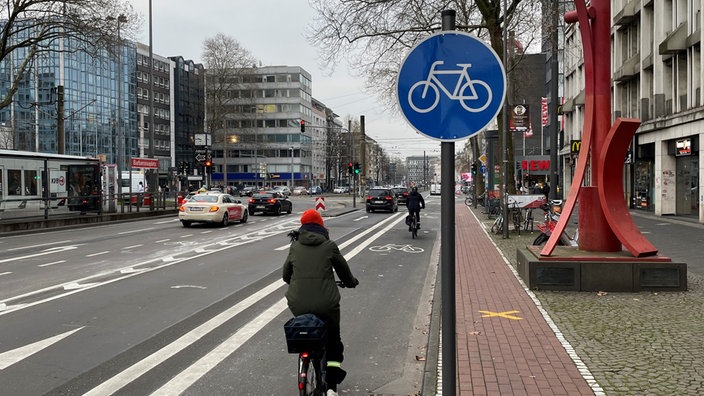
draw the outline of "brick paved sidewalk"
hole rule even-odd
[[[561,335],[556,333],[547,321],[531,296],[473,214],[463,205],[456,205],[456,277],[457,379],[458,395],[586,395],[595,393],[583,375],[591,380],[589,373],[573,352],[568,353],[569,345],[560,343]],[[578,362],[583,370],[577,367]]]

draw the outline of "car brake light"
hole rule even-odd
[[[372,197],[370,195],[366,195],[366,200],[370,200]]]
[[[277,202],[276,199],[270,199],[266,201],[269,203],[275,203]]]
[[[386,196],[385,199],[388,200],[393,200],[393,197],[389,196]]]
[[[408,192],[403,192],[403,196],[408,196]]]
[[[217,212],[219,209],[219,207],[217,206],[211,206],[209,210],[209,212]]]
[[[254,199],[252,198],[251,198],[247,201],[250,203],[254,203]]]
[[[179,210],[180,212],[184,212],[185,210],[185,206],[181,205],[179,208]]]

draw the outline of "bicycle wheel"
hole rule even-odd
[[[324,395],[326,385],[321,370],[321,363],[319,359],[299,356],[299,364],[298,387],[300,396],[311,396]]]
[[[473,201],[472,197],[467,197],[465,200],[465,205],[467,206],[471,206],[473,205]]]
[[[503,216],[499,215],[494,222],[491,228],[491,232],[495,234],[499,234],[502,233],[503,223]]]
[[[411,231],[412,237],[414,240],[417,236],[418,230],[417,224],[417,220],[415,216],[413,216],[411,222]]]

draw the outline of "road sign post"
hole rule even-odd
[[[397,98],[402,113],[412,127],[429,138],[441,141],[441,239],[446,242],[441,245],[441,280],[443,359],[451,364],[443,365],[443,390],[449,395],[454,395],[456,390],[456,377],[455,280],[454,169],[455,141],[471,137],[485,129],[502,110],[506,92],[506,77],[503,63],[491,47],[469,34],[455,31],[455,10],[443,10],[442,14],[442,31],[428,37],[413,48],[403,62],[397,78]]]

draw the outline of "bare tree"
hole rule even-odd
[[[0,99],[0,109],[10,105],[26,73],[31,70],[32,62],[43,54],[62,51],[59,41],[66,39],[72,40],[71,51],[84,51],[95,55],[102,50],[111,50],[115,41],[115,18],[120,15],[125,16],[127,21],[123,27],[124,37],[131,37],[135,32],[135,27],[140,25],[141,18],[127,1],[121,0],[12,0],[7,2],[0,10],[0,62],[12,61],[17,67],[13,68],[9,83],[9,88]]]
[[[365,79],[367,89],[389,108],[398,114],[395,92],[395,83],[401,63],[413,46],[433,32],[440,30],[440,11],[451,8],[457,12],[456,23],[459,30],[468,31],[490,42],[491,46],[500,56],[504,53],[503,36],[503,26],[507,27],[528,46],[535,40],[540,31],[539,19],[540,3],[517,0],[507,0],[508,5],[505,11],[501,8],[504,0],[386,0],[371,2],[364,0],[351,0],[343,2],[332,0],[310,0],[317,15],[308,30],[308,41],[318,47],[322,65],[332,70],[341,60],[346,59],[350,68]],[[514,171],[511,165],[507,177],[512,181]],[[511,148],[509,161],[514,161]],[[503,153],[500,154],[499,163],[503,162]],[[503,127],[499,117],[499,129]]]
[[[248,139],[238,135],[232,125],[228,125],[227,120],[234,114],[249,114],[254,116],[252,128],[256,129],[256,114],[260,111],[255,106],[254,98],[251,91],[245,89],[243,77],[256,66],[257,61],[249,50],[245,49],[237,40],[222,33],[218,33],[213,37],[204,40],[202,55],[206,72],[206,128],[216,142],[222,144],[223,152],[223,182],[227,187],[227,153],[229,143],[245,143]],[[254,142],[255,147],[259,142]]]

